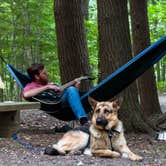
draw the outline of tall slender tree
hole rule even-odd
[[[123,64],[127,62],[132,56],[130,37],[128,17],[127,0],[107,0],[101,1],[103,0],[97,0],[98,12],[99,46],[99,70],[101,74],[100,76],[100,80],[104,78],[108,75],[114,70],[121,66]],[[135,83],[129,87],[125,90],[124,90],[122,95],[124,99],[122,107],[120,113],[120,117],[123,121],[127,130],[130,131],[137,129],[135,128],[142,130],[147,131],[151,133],[152,131],[146,123],[142,120],[139,108],[138,95],[136,85]]]
[[[90,69],[88,59],[87,41],[86,40],[84,25],[83,16],[81,8],[81,1],[75,0],[55,0],[54,3],[54,11],[56,27],[57,36],[58,50],[58,54],[60,67],[60,71],[62,83],[66,82],[74,78],[84,74],[88,74],[90,73]],[[82,89],[86,90],[88,87],[89,89],[89,84],[84,84],[84,88]]]
[[[131,2],[130,0],[131,18],[132,31],[133,41],[133,48],[134,54],[137,54],[144,49],[150,45],[150,40],[149,27],[147,13],[147,0],[141,0],[143,1],[136,0],[132,0]],[[153,115],[159,113],[161,113],[160,108],[157,91],[154,73],[154,70],[155,69],[151,68],[143,74],[138,80],[139,94],[140,95],[141,111],[145,119],[147,119]]]

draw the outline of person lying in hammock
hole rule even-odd
[[[39,63],[33,63],[27,70],[27,72],[32,80],[32,82],[27,84],[24,88],[23,91],[23,97],[26,99],[33,97],[42,92],[46,90],[51,89],[57,92],[58,91],[61,89],[57,86],[50,83],[48,79],[48,75],[46,70],[43,64]],[[81,102],[79,93],[80,81],[79,82],[76,78],[74,86],[71,86],[66,89],[62,96],[61,100],[61,104],[62,108],[68,106],[69,106],[79,121],[81,126],[88,126],[88,119],[85,111]]]

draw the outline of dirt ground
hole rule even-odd
[[[21,112],[21,129],[17,136],[19,137],[15,140],[11,138],[5,139],[0,137],[0,166],[23,166],[21,165],[28,166],[51,166],[55,165],[62,166],[82,166],[86,165],[91,166],[137,166],[166,166],[166,141],[157,141],[156,139],[145,134],[136,134],[134,133],[126,134],[127,141],[129,146],[131,150],[140,155],[145,159],[139,162],[130,161],[129,159],[122,158],[114,159],[93,157],[85,155],[69,156],[70,155],[64,156],[52,156],[44,155],[43,152],[46,147],[53,144],[57,139],[61,137],[62,134],[54,132],[55,126],[62,126],[69,123],[60,121],[48,115],[42,111],[36,110],[25,110]],[[160,96],[160,103],[164,113],[166,110],[166,96]]]

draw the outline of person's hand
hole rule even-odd
[[[74,86],[79,89],[80,87],[81,82],[80,81],[79,79],[76,79],[74,80],[75,82]]]
[[[49,84],[48,86],[47,84],[47,88],[50,89],[57,91],[61,90],[60,89],[58,86]]]

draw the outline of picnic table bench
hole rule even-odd
[[[20,128],[20,110],[33,109],[40,109],[40,103],[38,102],[0,102],[0,137],[10,137],[14,134],[18,132]]]

